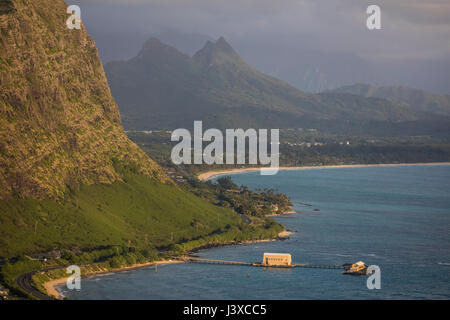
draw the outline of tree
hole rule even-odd
[[[230,176],[226,176],[218,179],[217,181],[220,187],[221,187],[226,190],[237,189],[237,185],[233,183],[233,182]]]

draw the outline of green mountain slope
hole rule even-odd
[[[450,96],[431,93],[426,91],[402,86],[387,86],[379,87],[367,84],[354,84],[356,85],[346,86],[332,90],[336,93],[347,93],[367,97],[375,97],[387,99],[397,103],[405,104],[416,110],[447,116],[450,116]]]
[[[124,182],[119,183],[84,186],[68,195],[64,201],[56,202],[51,200],[13,199],[0,201],[0,256],[7,257],[21,253],[44,252],[52,249],[71,248],[93,248],[112,245],[130,245],[134,247],[157,246],[166,246],[172,243],[181,242],[216,232],[226,231],[224,225],[237,226],[241,225],[241,218],[230,210],[213,206],[187,192],[147,178],[142,175],[129,174]]]
[[[93,248],[116,245],[139,247],[164,247],[171,244],[182,243],[209,235],[208,239],[234,240],[245,238],[275,236],[282,226],[272,223],[270,227],[245,225],[239,215],[229,209],[219,208],[175,186],[159,166],[127,138],[123,130],[117,106],[111,95],[94,43],[85,30],[70,30],[66,28],[67,6],[62,0],[20,0],[8,1],[8,11],[3,5],[5,1],[1,0],[0,27],[0,257],[9,257],[27,253],[67,248]]]
[[[329,93],[316,95],[305,93],[280,80],[261,73],[248,65],[222,37],[215,43],[208,41],[204,47],[192,57],[182,53],[152,37],[144,45],[138,56],[128,61],[113,62],[106,64],[105,69],[112,92],[120,108],[125,128],[133,129],[191,127],[193,120],[203,120],[206,126],[223,128],[242,127],[281,127],[312,127],[338,130],[359,127],[362,122],[381,122],[391,124],[404,121],[431,120],[436,117],[414,110],[409,107],[378,98],[368,98],[345,94]]]

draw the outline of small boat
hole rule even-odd
[[[363,275],[363,276],[367,275],[367,267],[364,262],[360,261],[353,264],[345,264],[343,265],[345,269],[342,272],[342,274],[357,275]]]

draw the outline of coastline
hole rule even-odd
[[[102,271],[94,272],[83,275],[82,278],[86,278],[91,277],[97,275],[111,273],[119,272],[128,270],[132,270],[155,265],[162,265],[178,263],[183,263],[182,261],[176,260],[161,260],[157,261],[154,261],[141,264],[136,264],[119,268],[110,269],[106,269]],[[64,277],[46,282],[43,285],[45,289],[48,296],[53,297],[59,300],[61,300],[65,297],[57,290],[56,286],[63,284],[67,281],[68,277]]]
[[[82,276],[82,278],[86,278],[102,274],[112,273],[142,268],[157,265],[162,265],[180,263],[185,263],[180,260],[159,260],[145,263],[132,265],[119,268],[110,269],[106,269],[101,271],[89,273]],[[51,280],[43,283],[46,293],[49,297],[53,297],[61,301],[64,297],[58,290],[56,287],[66,282],[69,277],[64,277],[57,279]],[[256,240],[250,240],[238,242],[228,243],[222,243],[210,247],[232,245],[248,244],[266,242],[282,240],[287,240],[292,233],[294,232],[286,230],[284,230],[277,234],[276,238]],[[210,248],[209,246],[207,247],[201,247],[194,250],[190,251],[191,254],[198,250]],[[293,213],[292,211],[287,213],[279,214],[275,216]]]
[[[422,166],[445,165],[450,165],[450,162],[430,162],[426,163],[403,163],[381,164],[360,164],[338,165],[309,166],[305,166],[279,167],[279,170],[287,171],[292,170],[305,170],[316,169],[339,168],[347,168],[370,167],[385,167],[408,166]],[[260,167],[250,167],[248,168],[229,169],[223,170],[217,170],[204,172],[197,175],[197,178],[202,181],[206,181],[215,177],[228,174],[233,174],[258,171],[262,168]]]
[[[289,215],[297,213],[296,211],[292,210],[288,211],[287,211],[280,213],[275,213],[267,215],[264,216],[266,217],[277,217]]]
[[[428,166],[437,165],[450,165],[450,162],[436,162],[432,163],[409,163],[387,164],[363,164],[341,165],[309,166],[281,167],[278,169],[283,171],[296,170],[322,169],[331,168],[345,168],[368,167],[384,167],[407,166],[415,166],[424,165]],[[119,268],[109,269],[105,269],[85,274],[81,278],[86,278],[102,274],[112,273],[142,268],[157,265],[161,265],[179,263],[183,263],[183,261],[177,260],[160,260],[145,263],[132,265]],[[287,239],[294,232],[283,230],[276,238],[255,240],[250,240],[238,242],[211,244],[205,247],[201,247],[191,251],[190,253],[194,253],[195,251],[212,247],[231,245],[247,244],[267,242],[282,240]],[[259,171],[261,167],[252,167],[250,168],[245,168],[222,170],[218,170],[205,172],[198,175],[198,180],[205,181],[220,175],[233,174]],[[54,297],[59,300],[61,300],[65,297],[60,293],[56,287],[66,282],[69,277],[65,277],[56,279],[43,283],[47,296]],[[266,217],[272,217],[283,216],[296,213],[295,211],[289,211],[278,214],[272,214]]]

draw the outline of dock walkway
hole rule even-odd
[[[222,265],[237,265],[248,266],[261,267],[284,268],[309,268],[332,269],[344,269],[344,265],[333,265],[311,264],[297,264],[274,266],[267,266],[261,263],[257,262],[251,262],[235,261],[227,260],[211,259],[194,257],[187,256],[179,259],[187,263],[211,264]]]

